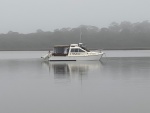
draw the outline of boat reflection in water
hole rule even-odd
[[[101,63],[98,61],[87,61],[89,62],[80,61],[78,62],[44,62],[44,66],[45,64],[47,65],[49,69],[49,73],[54,74],[54,78],[58,79],[61,78],[59,79],[64,78],[73,77],[75,75],[84,76],[85,74],[85,76],[92,71],[98,69],[99,71]]]

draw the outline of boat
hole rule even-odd
[[[104,54],[105,53],[99,50],[88,50],[84,44],[83,43],[79,43],[79,44],[62,45],[58,45],[54,46],[54,47],[53,51],[50,51],[45,55],[40,58],[43,58],[44,60],[55,61],[96,61],[101,59]]]

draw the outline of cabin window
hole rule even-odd
[[[79,49],[71,49],[71,52],[79,52]]]
[[[71,49],[71,52],[75,52],[75,49]]]
[[[86,52],[80,49],[71,49],[71,52]]]
[[[71,49],[71,52],[79,52],[79,49]]]
[[[78,52],[79,50],[80,49],[75,49],[75,52]]]

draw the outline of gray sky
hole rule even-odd
[[[41,29],[45,31],[53,31],[54,29],[66,27],[77,27],[80,25],[92,25],[102,28],[100,27],[105,27],[109,26],[111,22],[116,22],[120,23],[121,21],[140,22],[144,21],[145,20],[150,20],[150,0],[0,0],[0,33],[6,33],[11,30],[14,31],[22,33],[29,33],[34,32],[38,29]]]

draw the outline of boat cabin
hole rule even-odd
[[[69,51],[70,46],[66,45],[56,45],[58,46],[54,46],[53,56],[67,56]]]
[[[52,55],[55,56],[68,56],[77,55],[81,55],[81,52],[83,56],[84,53],[88,54],[86,53],[90,51],[87,49],[86,49],[85,45],[84,47],[82,43],[78,43],[80,44],[71,44],[70,46],[68,45],[60,45],[54,46],[54,50]]]

